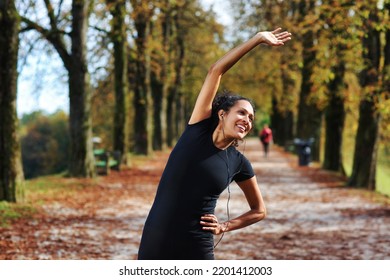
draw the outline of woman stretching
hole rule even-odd
[[[220,95],[216,97],[222,75],[227,71],[246,54],[260,44],[265,44],[271,46],[280,46],[291,39],[291,34],[279,28],[271,32],[260,32],[250,39],[227,53],[214,64],[210,68],[200,91],[187,127],[174,148],[169,158],[158,187],[155,199],[145,224],[138,255],[138,259],[160,260],[167,259],[189,260],[194,259],[214,259],[214,240],[213,235],[218,235],[248,226],[261,220],[266,216],[266,209],[251,164],[236,148],[238,140],[242,140],[252,130],[254,117],[254,109],[250,101],[243,97],[232,95]],[[218,197],[232,181],[236,182],[245,195],[250,209],[241,215],[227,221],[219,222],[214,211]]]

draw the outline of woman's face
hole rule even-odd
[[[222,119],[224,131],[226,137],[231,137],[235,139],[242,139],[249,133],[253,126],[254,115],[254,111],[252,106],[249,101],[244,100],[240,100],[232,107],[231,107],[229,111],[224,113],[224,117]]]

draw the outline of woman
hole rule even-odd
[[[226,95],[220,96],[213,102],[219,86],[222,75],[227,71],[248,52],[260,44],[264,44],[272,46],[280,46],[291,39],[291,34],[279,28],[271,32],[260,32],[244,43],[228,52],[210,68],[200,92],[186,129],[173,150],[170,156],[160,181],[154,202],[145,224],[139,250],[138,259],[214,259],[214,244],[213,235],[218,235],[250,225],[259,221],[265,217],[266,212],[261,193],[258,187],[256,178],[250,163],[235,147],[238,140],[243,139],[253,127],[254,108],[246,98]],[[250,210],[236,218],[220,223],[214,213],[216,202],[220,193],[234,180],[244,193],[249,205]]]

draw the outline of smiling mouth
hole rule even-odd
[[[242,125],[237,125],[237,126],[240,130],[240,132],[246,132],[246,127]]]

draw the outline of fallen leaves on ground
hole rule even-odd
[[[317,166],[299,167],[295,156],[284,152],[279,148],[273,147],[268,158],[263,157],[258,139],[248,139],[243,152],[252,163],[266,203],[268,215],[266,219],[252,226],[225,234],[215,253],[217,259],[390,259],[390,209],[388,198],[368,191],[343,187],[346,179],[335,173],[323,171]],[[120,171],[113,171],[107,176],[100,176],[96,179],[83,179],[52,177],[47,177],[51,184],[63,186],[52,193],[35,191],[29,192],[26,203],[38,210],[29,217],[15,220],[7,228],[0,228],[0,259],[136,259],[142,228],[154,197],[157,185],[169,154],[168,152],[158,152],[153,157],[143,159]],[[221,220],[227,218],[227,205],[231,217],[242,214],[247,208],[245,198],[239,188],[234,184],[230,186],[231,196],[229,203],[227,190],[221,195],[216,211]]]

